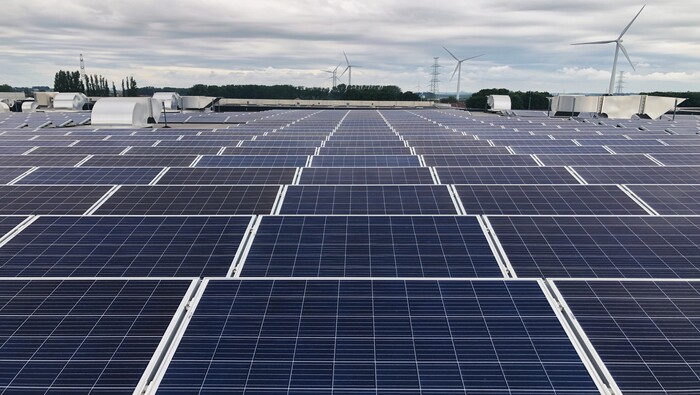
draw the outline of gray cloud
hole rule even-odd
[[[364,67],[353,70],[353,82],[364,84],[396,84],[406,89],[415,89],[420,82],[426,88],[433,55],[442,57],[441,91],[451,91],[456,83],[448,81],[454,65],[442,44],[460,56],[487,55],[463,66],[464,90],[492,87],[588,92],[605,90],[614,49],[612,45],[570,47],[573,42],[615,38],[642,5],[632,0],[591,0],[584,2],[541,0],[517,2],[502,0],[452,0],[428,3],[411,0],[352,1],[332,0],[274,0],[234,1],[215,0],[155,2],[126,0],[103,2],[91,0],[36,0],[30,3],[6,2],[0,20],[5,39],[0,44],[0,83],[19,85],[51,84],[56,69],[78,69],[78,53],[84,53],[88,72],[99,73],[118,81],[126,75],[134,75],[141,85],[189,86],[195,83],[219,84],[238,83],[288,83],[311,86],[330,85],[321,69],[334,68],[342,59],[344,49],[353,62]],[[700,12],[681,0],[656,0],[650,3],[625,38],[625,44],[638,68],[628,76],[627,90],[634,91],[658,89],[700,90],[700,77],[696,71],[700,55],[699,29]]]

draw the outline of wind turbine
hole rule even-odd
[[[337,84],[338,77],[337,75],[337,71],[341,64],[340,62],[339,65],[335,67],[332,71],[326,70],[321,70],[324,72],[332,74],[332,76],[331,76],[333,88],[336,88]]]
[[[645,4],[636,15],[622,31],[616,40],[611,40],[592,42],[576,43],[570,45],[578,45],[601,44],[616,43],[616,46],[612,71],[609,85],[608,94],[612,95],[613,93],[615,81],[617,64],[619,52],[621,50],[631,66],[636,72],[636,70],[630,59],[628,54],[625,48],[622,44],[623,41],[622,38],[646,6]]]
[[[351,82],[352,67],[362,67],[355,65],[351,65],[345,52],[343,51],[347,66],[343,72],[340,76],[341,78],[345,73],[347,70],[348,74],[348,88],[352,85]]]
[[[461,67],[463,62],[469,60],[483,56],[483,54],[467,58],[460,60],[451,52],[445,47],[443,45],[443,49],[444,49],[458,62],[453,72],[452,76],[450,80],[454,78],[455,73],[459,74],[458,75],[457,85],[456,100],[459,101],[460,90],[461,78]]]

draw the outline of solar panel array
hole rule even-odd
[[[700,120],[686,115],[673,120],[628,120],[550,118],[538,111],[512,117],[433,109],[357,110],[291,110],[238,113],[187,113],[167,115],[174,128],[98,129],[79,125],[89,122],[89,113],[0,114],[0,393],[277,394],[543,394],[630,393],[659,394],[700,392],[699,330],[700,270]]]

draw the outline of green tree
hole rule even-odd
[[[6,84],[0,84],[0,92],[13,92],[13,88],[10,85]]]

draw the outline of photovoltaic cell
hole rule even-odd
[[[655,216],[615,217],[564,216],[560,217],[488,217],[509,260],[519,277],[587,278],[700,278],[700,217],[663,217]]]
[[[65,216],[61,217],[41,216],[0,249],[0,277],[136,277],[143,276],[180,277],[225,276],[231,265],[239,244],[251,217],[131,217]]]
[[[209,282],[159,387],[157,394],[201,393],[292,394],[410,394],[525,393],[535,395],[562,393],[592,394],[598,391],[537,283],[532,281],[443,281],[421,280],[408,281],[250,280],[218,280]]]
[[[95,213],[99,215],[207,215],[270,214],[279,190],[279,186],[193,186],[167,185],[169,186],[123,186],[108,199]]]
[[[254,168],[171,168],[156,184],[195,184],[199,185],[214,184],[224,185],[225,184],[291,184],[297,168],[283,168],[279,167],[275,168],[256,167]]]
[[[664,164],[668,166],[695,166],[700,165],[700,154],[653,154],[652,156]]]
[[[417,167],[413,168],[303,168],[299,184],[357,184],[361,185],[368,184],[435,184],[428,168],[422,168]]]
[[[696,215],[700,214],[700,185],[632,185],[628,187],[646,203],[657,212],[662,215]]]
[[[262,219],[243,267],[242,276],[249,277],[261,276],[357,277],[502,277],[501,272],[476,217],[431,216],[372,216],[368,217],[322,216],[270,216]]]
[[[84,185],[95,184],[149,184],[160,172],[162,168],[122,168],[100,167],[42,167],[24,177],[17,184],[40,184],[45,185],[68,184],[80,184]]]
[[[0,216],[0,237],[4,236],[9,232],[15,227],[25,220],[28,217],[18,216]]]
[[[113,394],[134,392],[150,361],[191,283],[187,280],[154,281],[150,280],[18,280],[2,279],[0,283],[0,377],[0,389],[5,394],[27,394],[31,393],[54,394]]]
[[[204,156],[196,165],[196,167],[304,167],[308,158],[307,156],[275,156],[271,155],[263,156],[244,155],[238,156]]]
[[[378,214],[382,215],[391,214],[425,214],[429,215],[448,214],[457,214],[456,209],[446,186],[420,185],[371,186],[317,186],[313,185],[299,186],[291,185],[286,192],[280,214]]]
[[[457,185],[456,189],[467,214],[518,215],[646,215],[646,211],[617,186],[604,185]]]
[[[511,147],[516,154],[526,155],[533,154],[602,154],[611,154],[606,149],[600,146],[526,146],[524,147]]]
[[[656,166],[658,167],[575,167],[574,170],[585,180],[590,184],[700,184],[700,167],[682,166],[672,167],[668,166],[664,167]]]
[[[101,198],[111,188],[107,186],[40,186],[0,186],[0,215],[53,215],[82,214]]]
[[[621,391],[626,394],[692,394],[700,391],[697,346],[700,342],[700,330],[697,323],[700,318],[700,283],[693,281],[556,281],[556,285],[580,325]]]
[[[579,182],[568,172],[563,168],[549,167],[436,167],[435,169],[441,182],[445,184],[579,184]]]

